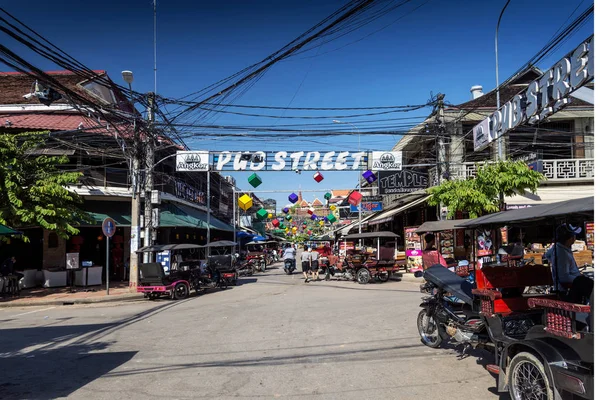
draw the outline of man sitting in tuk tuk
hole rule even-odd
[[[573,226],[569,224],[561,224],[556,231],[556,242],[545,254],[546,258],[550,261],[552,268],[552,276],[555,288],[565,301],[580,304],[587,304],[593,291],[593,280],[581,274],[576,262],[571,248],[575,241],[576,235],[581,232],[581,228]]]

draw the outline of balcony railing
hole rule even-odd
[[[582,180],[593,180],[594,176],[594,159],[588,158],[583,158],[579,159],[568,159],[546,160],[541,160],[542,166],[542,172],[549,181],[565,181],[577,179]],[[451,179],[464,179],[475,176],[477,169],[477,165],[482,163],[467,162],[459,164],[449,164],[449,174]],[[433,186],[437,182],[436,175],[436,168],[429,169],[430,182]]]

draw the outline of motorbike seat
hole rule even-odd
[[[445,267],[439,264],[435,264],[425,270],[423,276],[425,280],[431,282],[438,287],[450,293],[458,299],[470,305],[473,305],[473,296],[472,292],[473,286],[467,279],[459,276]]]

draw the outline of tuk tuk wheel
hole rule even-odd
[[[388,281],[390,277],[390,273],[386,271],[387,272],[382,272],[378,274],[378,279],[383,283]]]
[[[369,270],[365,268],[360,268],[357,273],[356,278],[359,284],[367,284],[370,280],[371,276]]]
[[[181,300],[187,298],[189,294],[189,290],[187,285],[185,283],[181,282],[176,285],[174,289],[173,294],[174,299],[179,300]]]
[[[508,384],[511,398],[517,400],[523,400],[535,397],[541,399],[554,400],[554,394],[544,367],[540,359],[528,352],[520,352],[511,361],[508,370]]]

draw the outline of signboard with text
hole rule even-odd
[[[383,209],[382,202],[368,202],[362,201],[361,204],[362,212],[371,212],[382,211]],[[350,205],[350,211],[353,212],[358,212],[358,207],[353,205]]]
[[[380,171],[378,180],[379,188],[379,194],[384,195],[407,193],[427,188],[429,185],[429,177],[427,173],[408,170],[403,170],[401,171]]]
[[[402,170],[402,151],[390,152],[372,151],[372,164],[370,169],[373,171],[398,171]]]

